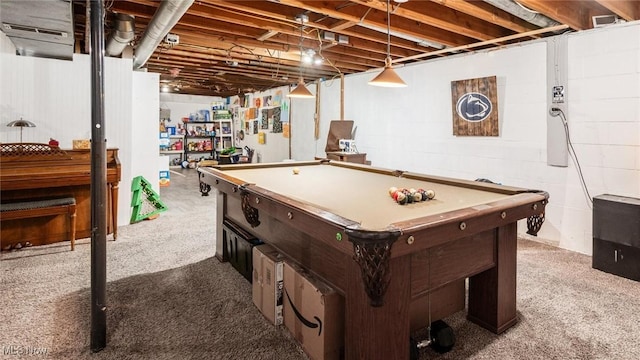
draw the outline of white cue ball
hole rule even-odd
[[[299,168],[295,167],[294,169],[293,167],[293,174],[297,175],[297,173],[298,175],[300,171]]]
[[[426,190],[427,195],[429,199],[433,199],[435,196],[435,192],[432,190]]]

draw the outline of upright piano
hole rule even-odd
[[[75,150],[65,150],[47,144],[33,143],[2,143],[0,147],[0,202],[9,202],[73,196],[77,203],[76,239],[91,237],[91,154],[89,149]],[[0,232],[0,240],[3,249],[10,245],[30,243],[34,245],[43,245],[68,240],[64,215],[51,218],[2,221]],[[106,150],[107,176],[107,194],[106,205],[107,234],[113,234],[113,239],[117,237],[118,186],[121,179],[121,166],[118,157],[118,149],[111,148]]]

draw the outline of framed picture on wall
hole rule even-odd
[[[452,100],[453,128],[453,135],[458,136],[499,136],[498,106],[496,76],[490,77],[453,81],[451,82]]]

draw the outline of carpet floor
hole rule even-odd
[[[69,359],[307,359],[305,354],[284,327],[271,326],[253,304],[250,284],[227,263],[220,263],[215,257],[215,197],[200,197],[196,170],[181,170],[171,175],[171,185],[160,190],[161,199],[169,207],[158,218],[120,227],[117,241],[107,237],[107,348],[97,353],[90,352],[90,239],[77,240],[75,251],[70,252],[68,242],[0,253],[0,359],[32,358]],[[518,275],[517,291],[518,323],[501,335],[495,335],[466,320],[464,312],[457,313],[444,320],[455,330],[456,343],[452,351],[441,355],[428,348],[420,350],[420,359],[640,359],[640,283],[592,269],[590,257],[522,238],[518,243]],[[419,339],[424,338],[424,330],[413,334]]]

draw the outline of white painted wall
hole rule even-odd
[[[131,164],[130,168],[131,174],[126,174],[132,179],[138,176],[142,176],[152,184],[154,190],[159,194],[159,170],[166,170],[167,166],[161,166],[159,160],[159,137],[158,133],[159,119],[159,92],[157,91],[159,82],[159,73],[131,72],[131,67],[129,67],[132,77],[131,92],[128,97],[136,105],[132,107],[132,120],[129,127],[122,127],[124,137],[128,136],[131,151],[126,154]],[[130,192],[130,187],[124,191]]]
[[[503,184],[544,190],[550,192],[550,202],[547,207],[546,220],[537,238],[574,251],[592,254],[592,237],[591,204],[583,195],[576,167],[571,161],[567,168],[546,165],[547,72],[545,42],[532,42],[511,47],[421,63],[398,68],[397,72],[410,86],[398,89],[370,87],[366,83],[378,73],[374,72],[345,76],[345,119],[355,120],[357,147],[376,166],[468,179],[483,177]],[[634,22],[567,35],[569,50],[568,55],[569,81],[567,99],[570,134],[592,196],[605,193],[635,197],[640,197],[640,22]],[[452,135],[451,81],[496,75],[497,76],[500,131],[500,137],[456,137]],[[293,158],[310,159],[316,156],[323,156],[329,121],[340,118],[340,87],[337,81],[321,84],[321,137],[312,141],[314,103],[298,101],[292,104]],[[519,233],[525,237],[526,223],[519,222]]]
[[[290,102],[290,122],[291,144],[291,158],[297,160],[313,160],[315,156],[325,157],[324,151],[327,139],[328,125],[328,120],[339,119],[339,107],[334,111],[333,106],[339,105],[339,101],[334,102],[330,101],[322,102],[320,107],[324,115],[325,111],[338,114],[336,117],[328,117],[321,116],[321,119],[328,119],[325,131],[320,133],[318,139],[315,138],[315,129],[316,99],[293,98]],[[325,98],[324,90],[327,85],[332,84],[339,90],[339,80],[332,82],[326,82],[319,87],[321,92],[320,97],[321,100]],[[307,88],[312,94],[317,94],[317,86],[313,83],[307,84]],[[334,96],[338,93],[330,92],[330,96]],[[321,120],[321,129],[323,128],[322,121],[326,120]]]
[[[16,56],[14,46],[4,33],[0,32],[0,110],[0,142],[19,142],[19,129],[5,127],[8,122],[22,117],[35,123],[37,127],[24,129],[23,142],[48,142],[51,137],[60,141],[61,148],[71,148],[73,139],[89,139],[91,135],[91,56],[75,54],[72,61]],[[119,157],[122,165],[122,179],[120,184],[118,225],[127,225],[131,216],[131,181],[133,176],[142,175],[157,187],[158,171],[158,104],[157,95],[150,96],[143,101],[134,98],[134,93],[158,94],[158,74],[133,73],[131,59],[105,58],[104,66],[105,76],[104,92],[105,120],[107,147],[119,148]],[[154,161],[140,161],[133,167],[133,160],[145,146],[152,146]],[[143,156],[152,156],[150,152],[143,152]]]

